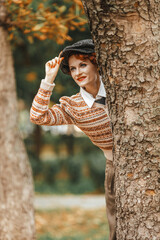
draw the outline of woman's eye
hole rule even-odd
[[[70,71],[72,71],[76,68],[70,68]]]
[[[81,67],[85,67],[86,65],[87,64],[83,63],[82,62]]]

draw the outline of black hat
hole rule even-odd
[[[65,57],[64,58],[62,61],[60,65],[60,69],[61,69],[63,73],[68,74],[69,74],[70,71],[69,70],[68,61],[69,57],[75,53],[88,54],[94,53],[95,51],[94,49],[94,45],[92,39],[84,39],[86,40],[82,40],[75,43],[69,46],[65,47],[61,54],[61,57]]]

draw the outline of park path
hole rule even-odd
[[[36,210],[48,210],[62,208],[79,208],[89,210],[103,208],[105,208],[105,199],[104,195],[36,195],[34,201],[34,205]]]

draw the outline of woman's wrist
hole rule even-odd
[[[52,77],[54,76],[50,77],[46,75],[44,81],[48,83],[53,84],[53,83],[55,79],[55,78]]]
[[[55,86],[55,83],[52,83],[52,84],[48,82],[45,81],[45,79],[42,79],[40,86],[40,88],[41,88],[48,91],[52,91]]]

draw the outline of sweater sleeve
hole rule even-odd
[[[30,112],[30,121],[38,125],[46,125],[50,126],[55,125],[64,125],[73,124],[74,122],[70,115],[66,112],[65,106],[66,105],[62,103],[60,104],[55,104],[50,108],[49,109],[50,98],[53,89],[55,85],[56,84],[50,84],[42,80],[41,83],[40,87],[37,94],[34,99],[32,105]]]

